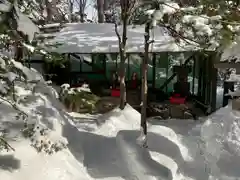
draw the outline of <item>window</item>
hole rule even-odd
[[[80,55],[77,56],[80,56],[81,60],[81,71],[84,72],[92,72],[93,68],[92,58],[90,54],[84,54]]]
[[[155,76],[155,88],[160,88],[166,80],[167,78],[167,72],[168,64],[167,53],[162,53],[160,54],[156,54],[156,61],[155,74],[154,78]],[[166,90],[165,88],[164,90]]]
[[[106,54],[106,75],[108,79],[111,79],[112,77],[113,72],[116,72],[117,70],[117,54],[115,53],[113,54]]]
[[[81,64],[80,59],[77,58],[73,56],[70,56],[70,62],[71,72],[80,72],[81,70]]]
[[[131,79],[133,73],[137,73],[138,80],[141,80],[141,70],[142,56],[141,58],[140,54],[129,54],[129,58],[128,56],[129,60],[128,61],[129,63],[128,68],[129,66],[128,70],[128,74],[127,72],[128,78],[129,79]]]

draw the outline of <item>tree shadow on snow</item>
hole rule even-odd
[[[142,170],[143,171],[142,175],[152,175],[158,177],[159,180],[165,180],[172,179],[171,170],[152,159],[148,151],[149,150],[163,154],[174,160],[177,164],[180,172],[189,177],[197,178],[196,180],[208,179],[208,175],[201,159],[195,159],[191,162],[184,161],[179,147],[172,141],[158,134],[150,132],[148,134],[148,149],[141,148],[136,144],[136,140],[140,133],[139,131],[134,131],[130,130],[126,131],[120,131],[116,137],[108,137],[95,134],[90,132],[80,131],[73,125],[67,121],[63,127],[63,136],[69,141],[68,147],[71,152],[79,162],[83,163],[91,177],[96,178],[121,177],[128,180],[134,176],[134,168],[139,169],[139,166],[143,167]],[[135,153],[133,156],[125,156],[127,147]],[[104,122],[112,116],[107,113],[106,118],[102,117],[101,122]],[[64,116],[68,118],[72,118],[68,114],[64,114]],[[124,142],[124,144],[119,143],[119,140]],[[120,112],[117,116],[121,116]],[[199,163],[195,162],[199,161]]]
[[[204,157],[201,153],[199,147],[198,137],[195,137],[188,134],[190,130],[197,126],[200,123],[192,121],[186,122],[182,122],[178,120],[162,121],[155,121],[153,120],[150,124],[162,126],[172,129],[179,137],[182,137],[178,140],[187,148],[188,154],[190,154],[193,158],[193,159],[189,161],[185,161],[182,156],[181,152],[179,148],[176,144],[164,137],[156,133],[153,137],[149,131],[148,140],[149,149],[152,151],[158,152],[166,155],[170,157],[175,160],[175,161],[178,165],[179,169],[180,172],[189,177],[195,178],[197,180],[208,179],[209,173],[206,169],[204,158]],[[161,129],[158,130],[161,131]]]
[[[108,112],[110,113],[103,114],[98,116],[99,115],[90,115],[89,113],[88,117],[74,117],[74,120],[73,120],[77,128],[80,128],[85,130],[89,132],[95,130],[95,127],[99,127],[104,124],[110,119],[112,118],[116,118],[120,116],[121,115],[120,110],[118,113],[118,109],[113,109],[115,110],[111,111],[115,113]]]
[[[217,163],[217,165],[221,172],[221,174],[225,174],[227,176],[231,177],[235,177],[237,180],[240,176],[240,170],[239,172],[240,163],[240,158],[239,154],[231,150],[231,149],[227,143],[224,143],[224,149],[228,151],[229,152],[221,152],[224,153],[220,158]]]
[[[77,117],[78,118],[73,118],[75,119],[74,121],[76,125],[76,127],[82,128],[83,129],[89,132],[93,131],[95,128],[91,126],[98,126],[98,123],[97,118],[91,118]]]
[[[168,127],[172,129],[175,133],[180,134],[186,136],[184,135],[188,135],[189,130],[190,130],[198,124],[198,122],[191,120],[172,120],[174,119],[168,120],[158,120],[153,118],[149,118],[148,122],[152,125],[156,125]]]
[[[6,170],[8,171],[12,171],[20,168],[21,162],[20,164],[20,160],[16,159],[14,156],[10,155],[0,155],[0,169]]]
[[[106,121],[112,118],[116,118],[122,115],[122,113],[120,109],[115,109],[111,111],[100,116],[97,121],[98,121],[98,125],[102,125],[102,124],[106,123]]]
[[[80,131],[75,127],[71,125],[66,123],[63,128],[63,135],[68,141],[68,148],[78,161],[80,161],[86,168],[88,172],[93,178],[116,177],[125,176],[126,174],[124,171],[124,165],[119,156],[120,153],[117,148],[115,138],[111,138],[99,135],[94,134],[89,132]]]
[[[24,128],[24,121],[19,121],[15,120],[15,121],[2,122],[0,132],[2,129],[2,131],[5,135],[5,139],[8,141],[14,141],[18,136],[22,136],[21,130]]]
[[[69,123],[65,123],[63,130],[63,136],[69,141],[68,147],[71,152],[75,157],[79,161],[85,166],[87,170],[89,175],[94,178],[120,177],[128,180],[129,178],[133,176],[132,171],[129,170],[129,166],[127,166],[126,158],[124,158],[121,148],[119,148],[119,145],[116,140],[116,137],[107,137],[90,133],[91,132],[80,131],[74,126]],[[161,176],[161,180],[170,179],[171,175],[170,170],[151,159],[149,152],[143,152],[135,150],[139,157],[143,156],[142,160],[138,163],[145,164],[149,164],[149,169],[155,169],[147,172],[152,175]],[[134,137],[140,134],[138,131],[134,132],[133,130]],[[157,170],[159,171],[157,174]]]
[[[136,140],[141,132],[137,131],[124,130],[119,132],[117,136],[118,147],[120,148],[122,153],[122,157],[128,166],[129,174],[138,179],[145,179],[147,175],[148,176],[153,176],[160,180],[170,180],[173,178],[172,175],[171,170],[157,162],[153,159],[152,158],[148,150],[150,150],[142,147],[136,143]],[[149,133],[150,137],[155,135],[153,133]]]

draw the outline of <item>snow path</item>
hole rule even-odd
[[[29,146],[29,141],[21,139],[10,144],[16,148],[16,152],[0,153],[0,179],[9,180],[80,180],[180,180],[208,180],[211,172],[225,180],[236,180],[238,176],[235,171],[239,163],[233,160],[236,156],[231,155],[224,152],[217,164],[218,168],[224,169],[223,174],[215,174],[217,173],[215,156],[203,156],[201,136],[207,138],[206,142],[213,143],[213,146],[218,146],[211,137],[222,132],[215,128],[214,121],[224,122],[228,118],[233,118],[225,123],[231,123],[227,126],[232,127],[234,117],[230,115],[229,107],[221,109],[217,113],[212,115],[206,123],[202,124],[191,121],[172,120],[164,121],[150,120],[148,127],[148,149],[144,149],[137,144],[136,140],[140,133],[138,129],[140,125],[140,114],[128,105],[123,111],[116,109],[109,113],[104,115],[81,115],[74,113],[67,113],[61,109],[60,104],[55,104],[55,114],[59,121],[63,121],[61,133],[63,138],[68,141],[68,148],[51,156],[41,153],[37,153],[33,148]],[[206,166],[206,157],[210,163]],[[8,118],[12,115],[9,110]],[[233,167],[228,158],[234,163]],[[5,117],[5,122],[9,119]],[[235,133],[232,129],[230,132]],[[206,149],[205,153],[209,153]],[[228,147],[225,147],[226,152]]]
[[[78,130],[72,126],[66,126],[63,130],[66,135],[70,135],[69,137],[65,136],[69,142],[69,148],[75,158],[82,162],[90,175],[94,178],[106,178],[121,177],[127,180],[131,179],[142,180],[142,179],[151,180],[160,179],[158,180],[181,179],[181,173],[178,172],[178,164],[184,164],[184,159],[191,159],[187,153],[189,152],[181,152],[180,149],[182,148],[182,151],[186,150],[185,146],[176,138],[177,134],[172,130],[163,126],[155,125],[149,125],[149,131],[155,131],[157,127],[159,127],[158,131],[161,132],[165,128],[166,133],[149,133],[149,147],[154,148],[147,150],[142,148],[136,144],[136,140],[140,133],[139,129],[140,123],[140,114],[136,112],[132,107],[128,106],[121,113],[117,109],[110,113],[96,119],[96,124],[100,122],[103,123],[86,132],[87,120],[84,125],[80,119],[75,120]],[[82,120],[90,118],[71,113],[74,117],[83,118]],[[182,147],[180,148],[174,143],[174,136],[176,141]],[[93,127],[92,122],[91,122],[89,127]],[[84,126],[84,130],[80,128]],[[92,150],[96,148],[96,152]],[[158,144],[158,149],[155,145]],[[75,143],[78,138],[77,144]]]
[[[170,161],[161,164],[157,161],[160,156],[153,151],[149,152],[136,144],[135,140],[139,133],[139,122],[140,114],[133,109],[129,106],[122,112],[117,109],[110,113],[97,118],[95,128],[88,131],[81,127],[86,127],[89,121],[84,122],[87,124],[77,123],[81,119],[75,119],[73,124],[72,117],[63,111],[59,111],[58,117],[62,117],[63,122],[62,132],[62,136],[68,140],[68,149],[62,151],[50,156],[42,153],[37,153],[33,148],[29,146],[29,141],[21,139],[10,144],[18,150],[15,152],[2,153],[1,157],[9,158],[7,161],[12,160],[13,164],[8,164],[7,168],[6,159],[0,158],[0,164],[5,164],[0,166],[0,179],[9,180],[38,180],[42,179],[51,180],[73,180],[77,179],[88,180],[96,179],[109,180],[132,180],[132,178],[139,180],[165,180],[172,179],[172,173],[177,174],[177,165],[168,154],[164,157]],[[128,155],[130,149],[135,155]],[[158,144],[163,144],[160,140]],[[177,154],[180,154],[179,149]]]
[[[222,108],[210,116],[203,122],[172,120],[162,121],[151,119],[148,122],[148,148],[146,149],[139,146],[135,141],[140,134],[140,114],[130,106],[128,104],[123,111],[116,109],[104,115],[95,115],[71,113],[67,113],[64,107],[58,100],[58,93],[42,79],[40,82],[35,85],[20,83],[15,84],[18,101],[18,107],[23,111],[29,115],[28,122],[50,130],[46,136],[43,137],[36,135],[33,142],[39,143],[40,139],[46,142],[61,143],[67,144],[67,148],[59,152],[52,155],[48,155],[44,153],[37,153],[35,149],[30,146],[30,142],[22,137],[20,132],[24,124],[23,120],[17,120],[17,112],[8,104],[0,101],[0,128],[7,129],[6,136],[8,142],[17,150],[14,152],[0,152],[0,180],[96,180],[240,180],[240,175],[238,170],[240,165],[240,113],[232,111],[231,106]],[[38,73],[30,71],[36,76],[30,76],[33,78],[39,77]]]

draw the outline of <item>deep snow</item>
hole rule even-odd
[[[16,111],[6,103],[0,103],[0,122],[1,127],[8,127],[7,138],[9,142],[16,150],[15,152],[0,152],[0,179],[9,180],[91,180],[95,179],[110,180],[167,180],[171,179],[178,180],[190,180],[194,179],[199,180],[215,179],[232,180],[240,179],[239,169],[240,161],[240,142],[239,135],[240,131],[239,114],[231,110],[231,105],[218,111],[206,119],[197,122],[193,121],[172,120],[162,121],[150,119],[148,123],[148,149],[144,149],[137,144],[136,140],[140,133],[139,129],[140,125],[140,114],[128,105],[123,111],[116,109],[104,115],[95,115],[71,113],[67,113],[62,105],[57,99],[58,95],[54,89],[42,80],[36,85],[25,86],[22,84],[16,84],[18,103],[19,108],[30,115],[29,121],[36,121],[40,125],[51,130],[46,137],[36,137],[33,143],[37,144],[37,140],[50,140],[55,143],[62,144],[67,143],[67,148],[52,155],[48,155],[42,152],[38,154],[32,146],[30,146],[31,142],[22,137],[20,131],[23,127],[23,121],[15,119]]]

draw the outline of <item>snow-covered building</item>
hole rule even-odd
[[[113,72],[118,71],[120,62],[119,53],[119,43],[114,24],[90,24],[71,23],[59,26],[59,32],[41,35],[46,37],[53,36],[55,37],[46,40],[44,46],[49,51],[62,54],[69,59],[69,71],[62,71],[62,80],[68,78],[71,85],[76,84],[79,78],[86,79],[91,82],[95,81],[102,86],[108,86],[107,80],[111,78]],[[182,44],[176,43],[175,39],[170,35],[166,29],[159,27],[155,27],[151,32],[151,37],[154,41],[150,46],[149,51],[150,57],[148,73],[148,85],[150,89],[160,89],[168,93],[173,91],[173,85],[177,80],[173,66],[178,65],[183,65],[189,68],[188,80],[192,94],[194,95],[201,105],[214,110],[216,106],[216,92],[217,70],[213,67],[214,52],[208,52],[209,56],[203,56],[198,53],[198,48],[192,44]],[[127,41],[126,50],[128,57],[126,63],[126,81],[130,80],[133,73],[137,72],[139,80],[141,76],[141,62],[144,51],[144,26],[137,25],[127,27]],[[117,29],[121,36],[122,27],[120,25]],[[54,44],[59,44],[56,46],[51,46]]]

